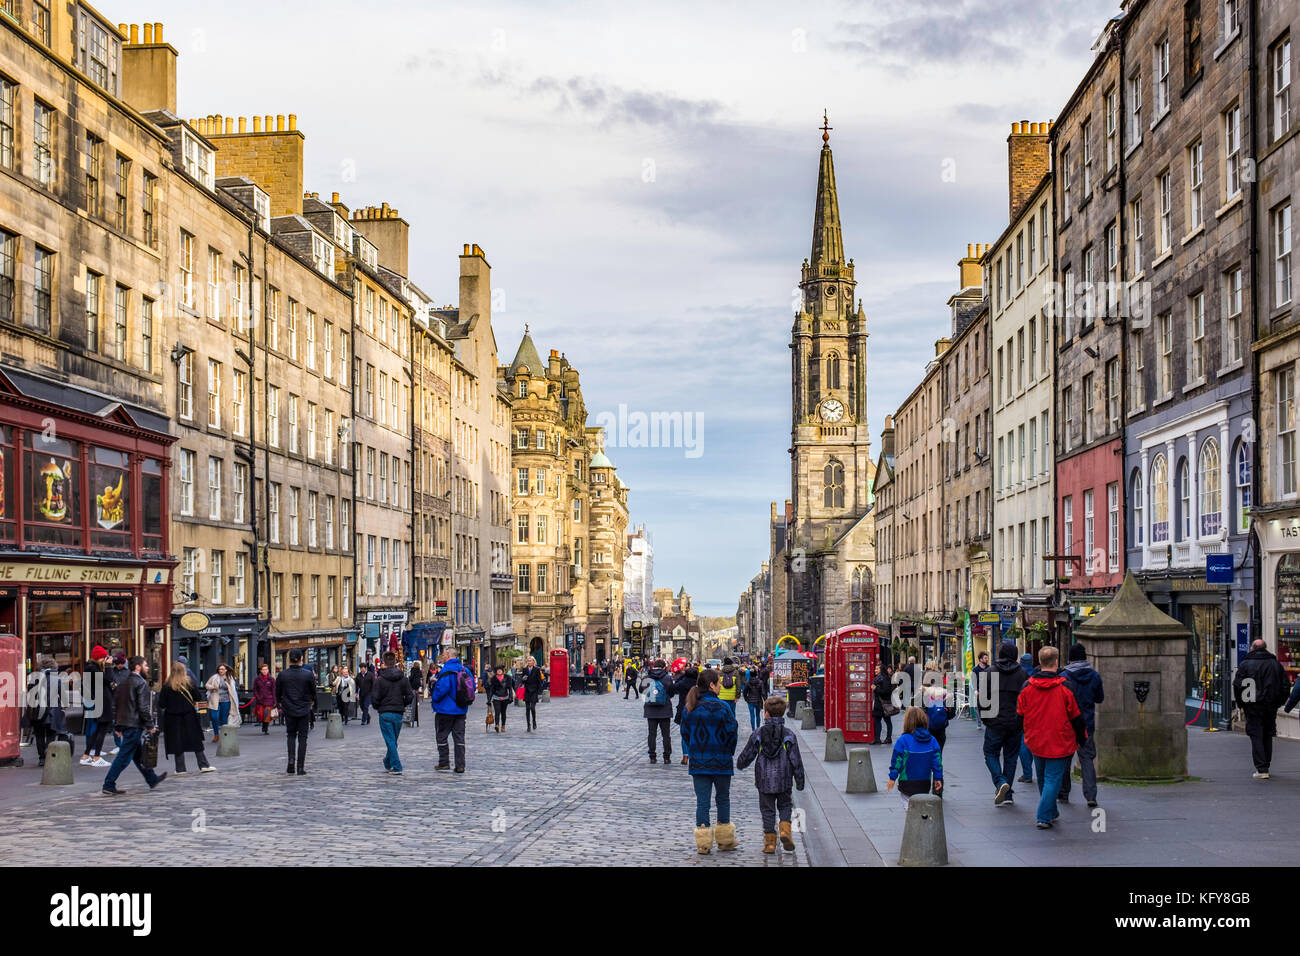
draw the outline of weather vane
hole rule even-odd
[[[834,128],[828,126],[828,117],[825,109],[824,111],[824,120],[823,125],[821,128],[823,132],[823,139],[824,145],[829,145],[829,131]]]

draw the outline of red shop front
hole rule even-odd
[[[103,396],[10,369],[0,369],[0,632],[14,633],[22,641],[24,662],[30,670],[39,655],[52,656],[58,664],[79,672],[95,646],[147,657],[154,680],[167,658],[173,561],[168,556],[167,472],[171,439],[164,417],[112,401]]]

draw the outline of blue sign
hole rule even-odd
[[[1249,636],[1249,623],[1238,623],[1236,626],[1236,641],[1238,661],[1245,657],[1249,650],[1250,639]]]
[[[1208,584],[1233,584],[1234,577],[1233,555],[1229,553],[1224,554],[1206,554],[1206,579]]]
[[[1003,631],[1011,629],[1015,627],[1016,611],[1002,611],[1000,617],[1000,625]]]

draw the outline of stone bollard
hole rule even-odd
[[[341,716],[336,712],[328,714],[325,739],[344,739],[344,730]]]
[[[841,762],[847,760],[843,731],[837,728],[831,728],[826,731],[824,762]]]
[[[879,791],[874,774],[869,750],[862,748],[854,748],[848,752],[848,770],[846,786],[846,793],[875,793]]]
[[[801,720],[805,702],[801,700],[795,703],[793,712],[790,719],[797,720]]]
[[[236,757],[240,756],[238,728],[227,725],[220,728],[216,757]]]
[[[948,856],[943,811],[943,799],[931,794],[919,794],[909,798],[903,837],[898,862],[902,866],[940,866],[948,864]]]
[[[541,702],[545,703],[549,703],[551,700],[551,696],[549,688],[543,690],[540,698]]]
[[[815,730],[817,727],[815,712],[812,707],[805,707],[802,713],[802,721],[800,729],[805,730]]]
[[[41,779],[41,785],[70,785],[74,783],[73,777],[71,745],[66,741],[58,740],[48,744]]]

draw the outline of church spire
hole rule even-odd
[[[823,136],[823,146],[821,150],[810,264],[814,267],[824,263],[844,263],[844,256],[837,194],[831,149],[829,145],[829,123],[824,111]]]

